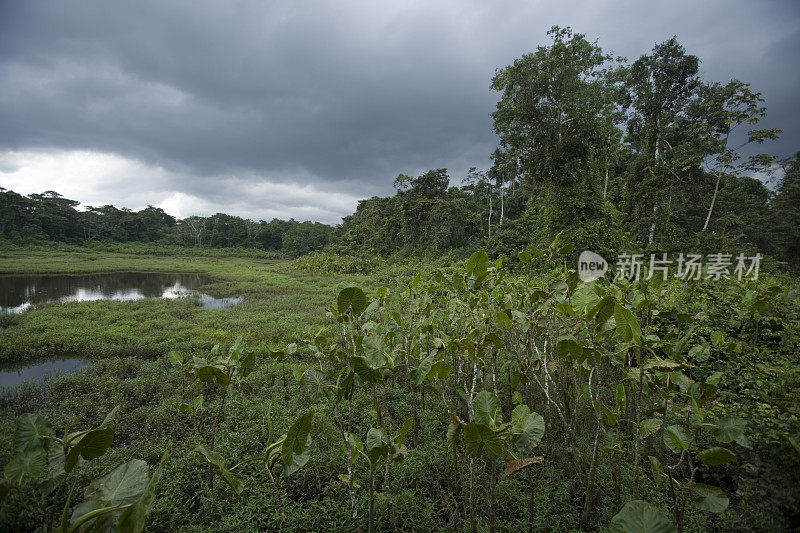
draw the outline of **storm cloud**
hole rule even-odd
[[[610,52],[633,59],[675,34],[690,53],[700,56],[704,79],[722,81],[738,77],[765,96],[770,115],[762,125],[784,129],[782,139],[765,149],[785,157],[800,149],[800,114],[795,101],[800,88],[800,8],[796,2],[559,2],[338,2],[119,2],[114,1],[0,2],[0,185],[23,193],[55,190],[91,206],[108,203],[137,209],[152,203],[178,216],[224,212],[259,219],[292,217],[334,223],[353,210],[359,198],[390,194],[396,175],[446,167],[456,185],[470,166],[486,167],[496,142],[489,115],[499,97],[488,89],[493,72],[547,41],[546,31],[553,25],[570,26]]]

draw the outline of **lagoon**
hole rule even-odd
[[[165,298],[198,297],[200,305],[207,309],[223,308],[235,305],[242,301],[241,297],[227,298],[217,298],[201,292],[199,288],[212,282],[212,278],[204,274],[192,273],[113,272],[109,273],[74,275],[22,275],[0,276],[0,312],[20,313],[37,304],[55,301],[63,302],[108,300],[129,301],[147,298]]]

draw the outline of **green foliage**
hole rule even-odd
[[[358,257],[349,255],[338,254],[324,251],[315,251],[308,254],[304,255],[293,261],[291,267],[292,269],[329,274],[336,273],[359,274],[369,273],[379,264],[379,260]]]
[[[229,470],[226,466],[226,460],[217,452],[210,449],[205,444],[201,444],[194,450],[200,454],[211,467],[215,473],[221,477],[225,482],[234,492],[237,496],[241,494],[244,489],[244,480],[239,476]]]
[[[641,500],[635,500],[627,503],[613,518],[608,528],[609,532],[618,533],[673,533],[678,531],[663,514],[646,502]]]
[[[3,483],[7,495],[13,488],[22,492],[28,484],[36,484],[43,496],[48,496],[65,483],[75,468],[105,455],[111,445],[114,431],[112,426],[118,407],[115,407],[104,419],[100,426],[91,430],[72,432],[65,430],[63,439],[57,437],[51,424],[38,414],[29,413],[18,417],[13,438],[16,454],[5,467]],[[124,533],[143,531],[145,518],[155,499],[154,489],[161,476],[164,464],[170,456],[165,453],[152,477],[149,478],[147,462],[136,459],[121,464],[107,474],[92,481],[85,489],[83,501],[74,507],[70,516],[72,497],[77,481],[75,476],[62,512],[59,530],[63,533],[78,531],[99,531],[118,530]],[[51,508],[55,510],[56,500]]]
[[[251,249],[249,256],[265,251],[276,251],[290,257],[296,257],[324,247],[330,240],[334,229],[329,225],[308,221],[302,222],[277,220],[256,222],[221,213],[208,217],[193,216],[179,221],[159,208],[150,206],[137,212],[108,205],[97,207],[88,206],[82,212],[76,209],[80,202],[67,199],[53,191],[25,196],[0,188],[0,239],[18,243],[47,242],[120,244],[137,243],[156,243],[160,248],[172,246],[179,254],[203,252],[206,248],[227,249]]]

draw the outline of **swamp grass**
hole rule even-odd
[[[162,356],[171,350],[207,349],[217,342],[230,342],[240,334],[251,348],[262,354],[272,346],[301,340],[304,335],[324,322],[325,309],[336,285],[345,279],[358,281],[368,285],[371,279],[362,276],[309,273],[290,269],[288,261],[270,259],[134,255],[93,251],[5,250],[0,255],[0,275],[21,274],[74,274],[128,271],[155,272],[191,272],[207,274],[213,281],[199,289],[215,297],[243,296],[244,302],[228,309],[201,309],[196,298],[163,299],[153,298],[134,301],[50,302],[14,316],[4,316],[0,324],[0,363],[18,363],[68,353],[93,358],[124,356],[153,358]]]

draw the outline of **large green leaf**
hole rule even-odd
[[[448,363],[444,361],[438,361],[433,364],[427,376],[428,379],[433,380],[444,381],[449,375],[452,369]]]
[[[225,459],[218,453],[209,449],[203,444],[196,446],[195,451],[201,454],[214,470],[231,488],[239,496],[244,489],[244,482],[241,477],[227,469]]]
[[[714,466],[728,463],[736,460],[736,455],[726,448],[720,447],[713,447],[702,451],[697,454],[697,458],[705,464],[709,466]]]
[[[529,243],[528,247],[531,251],[537,258],[537,259],[541,260],[545,258],[545,254],[538,248],[535,246]]]
[[[594,289],[594,283],[588,283],[573,293],[571,299],[572,307],[582,316],[590,313],[593,308],[599,303],[601,299]]]
[[[240,359],[238,373],[240,377],[245,378],[255,369],[256,357],[254,352],[249,351]]]
[[[52,445],[49,449],[47,455],[48,472],[44,479],[39,483],[39,490],[44,496],[48,496],[60,487],[63,480],[66,475],[64,468],[65,462],[65,455],[63,446],[59,445]]]
[[[19,486],[26,479],[38,480],[44,474],[47,467],[47,461],[44,449],[36,449],[21,452],[12,458],[6,466],[4,470],[4,474],[8,481]]]
[[[195,368],[195,372],[196,376],[199,381],[204,382],[216,381],[217,384],[221,386],[227,386],[230,381],[229,375],[223,370],[217,366],[213,365],[206,365]]]
[[[311,429],[313,417],[313,411],[310,410],[299,416],[288,430],[286,439],[284,441],[281,452],[283,461],[286,466],[292,465],[293,456],[302,454],[306,446],[307,440]]]
[[[121,533],[140,533],[144,530],[145,519],[147,514],[155,499],[155,488],[163,474],[164,464],[170,459],[170,453],[168,452],[163,455],[161,460],[155,469],[144,491],[137,501],[132,505],[124,510],[119,517],[117,526]]]
[[[21,416],[16,420],[13,442],[15,451],[20,452],[31,451],[47,447],[48,443],[48,438],[54,435],[53,427],[48,421],[38,414],[29,413]]]
[[[664,440],[665,445],[673,452],[678,453],[682,451],[688,447],[689,439],[684,429],[678,425],[670,425],[665,429]]]
[[[449,447],[453,448],[457,445],[457,440],[462,431],[462,427],[459,423],[452,419],[448,426],[446,437],[447,442]]]
[[[610,427],[614,427],[618,424],[619,418],[616,412],[611,410],[606,406],[601,404],[600,407],[602,415],[603,422],[606,426]]]
[[[90,460],[102,456],[112,444],[113,440],[114,430],[112,426],[101,426],[100,428],[94,429],[87,432],[75,443],[66,455],[64,468],[66,472],[70,472],[75,466],[80,456],[86,460]]]
[[[283,474],[287,478],[297,471],[307,463],[310,457],[312,439],[310,435],[307,438],[305,446],[303,450],[300,454],[293,454],[291,464],[289,465],[284,464]]]
[[[570,356],[577,359],[582,358],[583,350],[573,335],[563,335],[558,338],[556,346],[556,352],[559,357],[566,357]]]
[[[502,338],[495,333],[491,332],[486,334],[485,339],[485,343],[491,343],[495,348],[499,350],[503,349],[504,345]]]
[[[653,418],[643,420],[640,424],[640,432],[641,438],[645,439],[652,435],[660,429],[662,425],[662,420],[660,419]]]
[[[522,404],[515,407],[511,414],[512,432],[518,434],[522,432],[522,427],[525,419],[531,412],[527,405]]]
[[[616,410],[619,415],[624,415],[626,408],[626,395],[625,388],[623,383],[619,383],[617,386],[615,395],[616,401]]]
[[[168,353],[168,359],[172,367],[178,367],[182,366],[184,360],[183,353],[173,350]]]
[[[466,264],[466,270],[467,276],[472,276],[478,279],[485,277],[489,261],[488,256],[485,250],[479,250],[471,255]]]
[[[405,421],[399,432],[392,437],[392,442],[396,445],[401,445],[405,444],[407,435],[412,428],[413,424],[413,417],[408,417]]]
[[[371,449],[382,446],[388,443],[385,433],[382,429],[378,428],[370,428],[367,434],[366,442],[365,443],[366,449]]]
[[[591,309],[587,312],[590,317],[594,316],[595,323],[595,327],[603,326],[614,314],[615,306],[615,302],[612,296],[606,296]]]
[[[148,464],[140,459],[134,459],[118,466],[108,474],[92,482],[86,489],[84,494],[85,498],[73,511],[71,520],[73,524],[89,513],[100,509],[134,503],[141,497],[148,485]],[[106,514],[93,519],[92,530],[108,530],[113,523],[114,518],[120,514],[121,510],[115,510],[110,516]]]
[[[502,453],[502,445],[498,436],[485,424],[474,422],[467,424],[463,431],[466,450],[469,455],[473,457],[479,457],[485,449],[487,456],[492,460],[498,460]]]
[[[358,287],[351,286],[343,289],[339,292],[337,299],[337,309],[340,314],[344,314],[349,309],[351,309],[354,317],[358,317],[367,307],[367,299],[365,294],[362,289]]]
[[[357,355],[351,357],[351,363],[353,370],[363,382],[372,383],[380,381],[382,377],[381,371],[371,365],[362,357]]]
[[[665,515],[648,503],[642,500],[634,500],[625,504],[623,507],[612,519],[608,529],[609,533],[675,533],[677,530]]]
[[[484,424],[491,428],[495,427],[500,423],[502,418],[500,401],[494,393],[489,391],[481,391],[473,398],[473,405],[475,416],[475,421],[481,424]]]
[[[365,336],[363,341],[364,355],[365,360],[371,365],[375,367],[380,367],[386,365],[388,361],[386,354],[387,352],[385,344],[381,336],[376,334]]]
[[[229,361],[234,363],[239,361],[245,350],[243,339],[242,335],[238,335],[234,343],[228,350],[227,356]]]
[[[693,503],[697,508],[714,513],[722,513],[728,506],[729,500],[723,491],[717,487],[699,483],[691,485],[691,490],[693,498]]]
[[[735,416],[727,416],[715,422],[716,429],[714,430],[714,434],[717,440],[722,443],[729,443],[737,440],[743,435],[747,424],[746,420]]]
[[[514,440],[514,446],[515,452],[519,455],[529,455],[536,446],[538,446],[545,432],[545,425],[542,416],[534,412],[530,412],[527,406],[523,404],[516,407],[512,413],[512,427],[511,432],[515,435]]]
[[[664,485],[662,484],[667,481],[667,477],[663,471],[663,467],[659,459],[653,456],[649,456],[649,459],[654,480],[658,486]]]
[[[496,324],[499,329],[508,329],[512,327],[512,322],[508,315],[505,311],[498,311],[495,316],[495,320]]]
[[[417,385],[421,385],[429,375],[434,363],[434,355],[429,355],[421,360],[419,366],[413,369],[410,373],[409,378]]]
[[[354,433],[348,433],[348,442],[350,446],[352,456],[355,460],[357,457],[362,456],[366,459],[366,455],[364,452],[364,446],[362,441],[358,435]]]
[[[388,451],[388,441],[384,432],[382,429],[375,428],[371,428],[368,432],[365,444],[365,454],[372,465],[374,465],[382,459],[386,458]]]
[[[327,376],[321,371],[314,369],[310,369],[303,373],[301,381],[308,391],[312,401],[317,402],[324,401],[327,397],[328,390],[330,386],[327,380]]]
[[[641,341],[642,333],[640,326],[636,318],[630,310],[620,303],[616,303],[614,309],[614,316],[616,324],[616,330],[621,339],[626,342],[633,342],[637,343]]]

